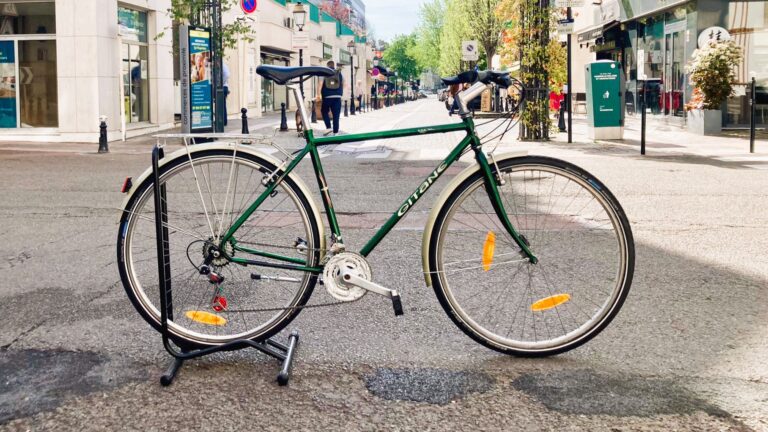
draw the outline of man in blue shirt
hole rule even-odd
[[[343,93],[343,78],[341,72],[335,69],[335,63],[329,60],[326,66],[337,71],[334,75],[324,78],[320,87],[320,95],[322,99],[321,110],[322,115],[326,128],[324,135],[328,135],[332,133],[334,135],[338,134],[341,108],[341,104]],[[333,127],[331,130],[331,120],[329,114],[329,110],[333,116]]]

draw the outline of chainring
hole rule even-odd
[[[346,301],[354,301],[359,299],[367,293],[365,289],[348,284],[342,279],[341,270],[345,268],[356,273],[357,276],[368,281],[372,281],[372,274],[371,269],[364,257],[356,253],[350,252],[343,252],[332,256],[324,267],[323,276],[323,283],[331,296],[337,300]]]

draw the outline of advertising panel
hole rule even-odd
[[[0,41],[0,128],[14,128],[18,127],[17,120],[17,84],[14,41]]]
[[[213,99],[211,34],[209,29],[184,26],[180,26],[179,49],[180,49],[182,100],[182,133],[213,132]]]

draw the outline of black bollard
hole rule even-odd
[[[755,152],[756,112],[756,80],[754,75],[751,80],[750,115],[750,154]]]
[[[558,124],[559,132],[566,132],[565,117],[565,100],[563,100],[560,104],[558,119]]]
[[[646,99],[647,95],[646,93],[647,89],[646,85],[646,81],[642,81],[642,86],[641,123],[641,155],[645,155],[646,151],[646,141],[645,137],[646,127]]]
[[[311,123],[317,123],[316,103],[317,102],[313,100],[311,106]]]
[[[286,131],[288,131],[287,121],[286,112],[286,105],[283,101],[283,103],[281,103],[281,120],[280,129],[279,129],[281,132]]]
[[[358,99],[357,97],[358,103],[356,108],[358,111],[359,112],[363,112],[361,111],[362,101],[362,95],[358,95]]]
[[[348,109],[348,101],[346,100],[344,100],[344,115],[346,118],[349,114]]]
[[[100,123],[99,130],[100,128],[99,139],[99,144],[98,153],[109,153],[107,137],[107,126],[106,122],[107,116],[100,116]]]
[[[242,107],[241,112],[242,128],[241,132],[244,136],[245,135],[249,134],[248,122],[247,115],[247,109]]]

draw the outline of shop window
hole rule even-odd
[[[55,25],[55,7],[54,2],[18,2],[0,1],[0,36],[27,34],[55,34],[56,30]]]
[[[19,81],[20,113],[21,127],[58,127],[57,74],[56,42],[52,40],[43,40],[39,41],[18,41],[19,53]]]

